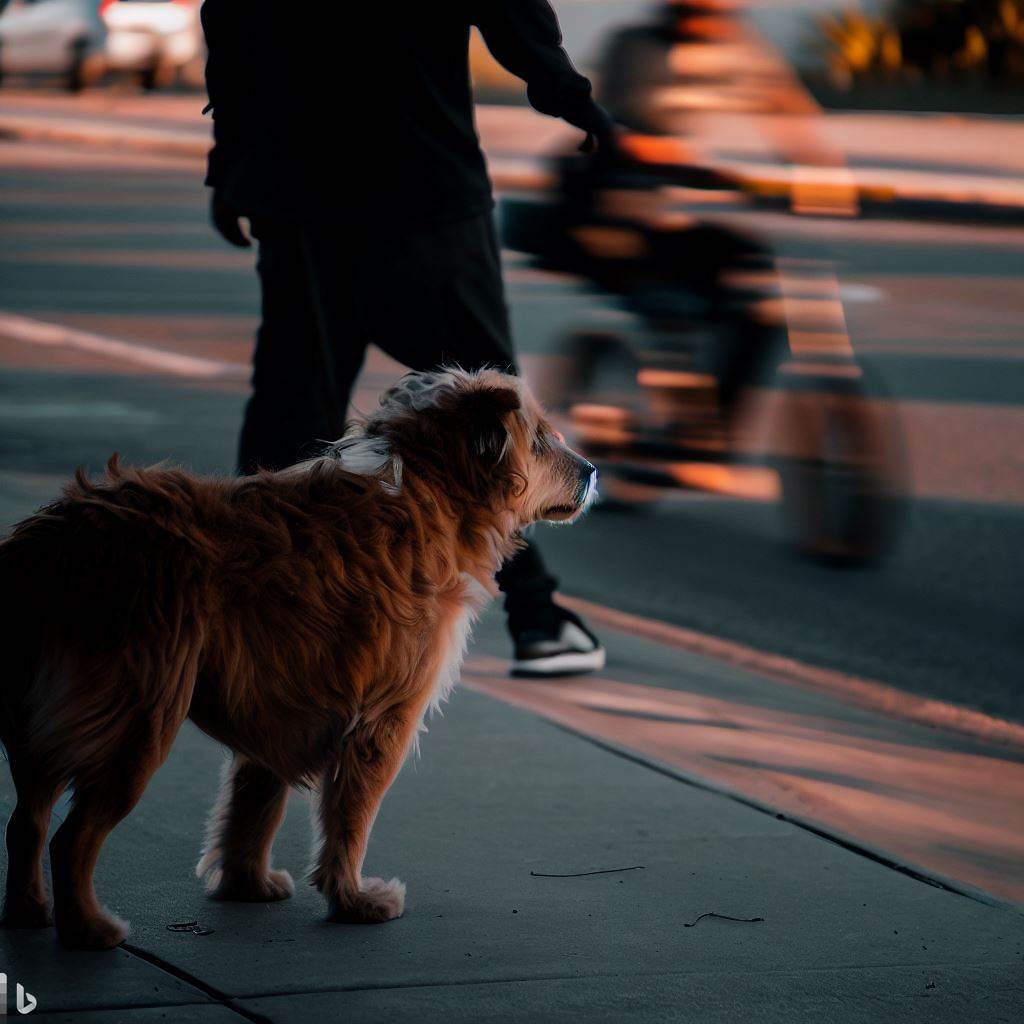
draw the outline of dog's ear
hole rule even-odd
[[[510,441],[507,415],[521,409],[521,397],[515,388],[503,385],[489,385],[482,387],[474,387],[458,393],[455,398],[455,412],[459,427],[465,431],[465,436],[471,439],[475,454],[491,456],[499,462],[506,452]]]

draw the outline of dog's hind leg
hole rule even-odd
[[[65,946],[84,949],[104,949],[118,945],[128,934],[127,924],[111,915],[100,906],[93,887],[93,873],[103,844],[111,831],[136,805],[151,777],[163,759],[154,740],[146,745],[132,746],[131,753],[107,764],[84,784],[76,784],[71,811],[50,842],[50,851],[54,901],[54,917],[59,939]]]
[[[322,842],[312,880],[329,901],[328,919],[337,922],[382,922],[401,916],[404,909],[405,885],[397,879],[363,878],[361,872],[369,835],[382,799],[396,776],[408,751],[423,714],[422,701],[404,704],[384,714],[371,724],[361,724],[347,737],[336,766],[325,773],[319,797],[319,814]]]
[[[12,747],[9,751],[10,766],[17,794],[17,804],[7,825],[6,838],[8,862],[2,922],[5,927],[32,928],[45,927],[52,923],[43,872],[43,852],[53,805],[62,787],[54,782],[48,781],[42,766],[38,764],[24,751]]]
[[[73,778],[74,794],[71,811],[50,842],[55,924],[60,941],[69,948],[102,949],[117,945],[127,936],[128,926],[105,911],[96,899],[92,878],[102,845],[113,828],[130,813],[140,798],[154,772],[164,761],[186,715],[194,682],[198,648],[180,644],[176,671],[166,678],[156,678],[148,693],[160,696],[144,709],[137,710],[134,717],[118,721],[116,736],[109,736],[104,757],[78,767]]]
[[[274,837],[284,816],[289,787],[281,778],[260,765],[240,755],[235,755],[225,771],[220,794],[211,814],[203,854],[196,869],[198,877],[206,877],[209,893],[213,899],[259,902],[285,899],[294,893],[294,884],[288,871],[271,869],[271,849]]]

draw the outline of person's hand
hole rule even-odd
[[[613,160],[621,154],[620,139],[623,130],[614,124],[610,124],[599,133],[591,131],[587,133],[583,141],[578,148],[583,153],[606,162]]]
[[[215,189],[212,194],[210,210],[210,218],[215,229],[227,242],[236,247],[245,248],[251,247],[251,241],[242,228],[240,222],[240,215],[228,202],[221,190]]]

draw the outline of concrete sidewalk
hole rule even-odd
[[[192,872],[223,755],[217,746],[188,725],[138,807],[108,841],[96,879],[100,898],[134,925],[127,947],[103,954],[68,953],[55,947],[52,932],[0,932],[0,958],[12,993],[18,981],[39,1000],[36,1016],[52,1021],[405,1021],[607,1021],[794,1022],[894,1020],[983,1024],[1016,1020],[1024,995],[1024,916],[920,882],[782,820],[654,770],[498,701],[462,688],[423,739],[423,758],[406,766],[384,804],[367,857],[367,873],[399,875],[410,886],[405,918],[381,927],[327,926],[319,898],[305,885],[284,904],[238,905],[207,902]],[[295,795],[275,849],[275,862],[300,877],[310,855],[306,799]],[[486,620],[475,653],[493,658],[504,646],[494,615]],[[210,935],[168,931],[168,924],[198,920]],[[2,773],[0,811],[11,810],[11,787]],[[734,922],[705,913],[764,920]]]
[[[841,178],[856,185],[864,211],[913,216],[918,214],[1017,221],[1024,218],[1024,125],[1022,119],[889,113],[830,112],[824,116],[820,132],[850,161]],[[210,145],[211,121],[200,114],[204,99],[198,95],[141,96],[113,91],[92,92],[76,97],[42,92],[14,91],[0,95],[0,136],[29,141],[93,145],[197,159],[204,159]],[[477,106],[477,127],[498,189],[542,188],[548,181],[544,155],[570,146],[579,135],[559,121],[542,116],[523,106]],[[786,197],[796,178],[805,187],[819,180],[834,182],[835,172],[778,164],[761,133],[751,130],[749,119],[722,116],[709,120],[702,137],[709,163],[730,174],[754,195],[773,202]]]

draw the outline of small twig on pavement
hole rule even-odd
[[[684,923],[684,928],[690,928],[696,926],[703,918],[715,918],[744,923],[749,923],[764,922],[766,918],[760,917],[753,917],[749,918],[739,917],[712,912],[708,912],[698,916],[692,923]]]
[[[530,875],[536,877],[567,878],[610,873],[624,872],[635,870],[645,870],[645,865],[635,865],[626,867],[607,869],[603,869],[564,874],[550,873],[542,873],[531,870]]]

